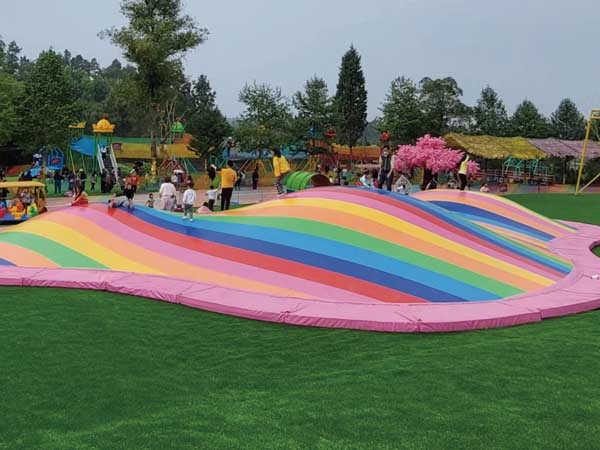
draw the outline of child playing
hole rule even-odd
[[[202,206],[203,207],[198,208],[197,213],[200,214],[211,214],[212,212],[212,211],[209,207],[208,202],[204,202]]]
[[[182,202],[183,202],[184,212],[182,219],[185,220],[189,215],[189,221],[193,223],[193,210],[194,204],[196,200],[196,192],[192,187],[192,183],[188,183],[188,186],[183,195]]]
[[[412,185],[409,180],[404,173],[402,173],[399,178],[395,185],[396,191],[397,192],[405,195],[409,195],[411,193],[412,189]]]
[[[91,192],[95,192],[95,186],[97,182],[97,175],[96,171],[94,171],[91,176],[90,180],[91,186]]]
[[[369,170],[365,169],[362,176],[360,178],[360,184],[364,187],[369,188],[373,188],[373,181],[370,175],[370,174]]]
[[[148,198],[146,204],[147,207],[150,208],[154,208],[154,200],[153,193],[149,193]]]
[[[113,195],[113,197],[108,200],[108,207],[111,208],[116,208],[124,206],[128,201],[127,197],[124,196],[126,195],[119,195],[116,191]]]
[[[128,209],[133,209],[133,200],[135,193],[135,188],[129,183],[127,183],[123,192],[128,201],[127,204]]]
[[[71,206],[78,206],[87,205],[88,203],[88,198],[87,194],[83,189],[81,185],[77,185],[76,187],[75,185],[75,191],[73,196],[73,200],[71,204]]]
[[[219,190],[214,188],[214,185],[210,185],[209,189],[206,193],[207,199],[208,197],[207,207],[208,207],[210,211],[214,211],[214,204],[217,198],[218,192]]]

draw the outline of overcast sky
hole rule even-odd
[[[424,77],[454,77],[464,92],[464,102],[473,105],[486,83],[497,90],[510,112],[525,98],[532,100],[545,114],[550,114],[564,97],[572,98],[586,115],[592,107],[600,108],[600,75],[598,3],[592,0],[303,0],[221,0],[217,1],[185,0],[185,10],[210,31],[210,39],[188,55],[185,64],[189,75],[207,74],[217,96],[218,103],[227,116],[236,116],[242,111],[237,95],[243,84],[254,80],[278,86],[289,96],[301,88],[305,80],[316,74],[325,79],[331,92],[335,92],[340,59],[352,43],[361,55],[368,91],[370,119],[377,116],[391,80],[402,75],[418,80]],[[119,9],[120,0],[0,0],[0,35],[7,41],[16,40],[28,57],[35,58],[40,51],[51,47],[60,51],[66,48],[89,59],[95,56],[103,67],[122,55],[118,49],[97,37],[98,30],[125,23]]]

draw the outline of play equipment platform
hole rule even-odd
[[[442,332],[508,326],[600,308],[600,260],[588,250],[600,239],[600,227],[556,222],[532,212],[502,197],[469,192],[435,190],[408,197],[386,192],[356,188],[326,187],[297,192],[281,198],[233,211],[197,216],[194,223],[181,220],[181,215],[140,207],[133,210],[109,209],[103,204],[58,209],[20,225],[0,230],[0,284],[98,289],[146,297],[246,318],[299,325],[395,332]]]

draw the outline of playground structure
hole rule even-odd
[[[283,181],[284,184],[288,192],[294,192],[303,190],[308,188],[329,186],[331,184],[328,177],[320,173],[301,171],[296,171],[288,175]]]
[[[29,170],[33,178],[44,178],[45,175],[51,172],[62,171],[65,166],[65,156],[63,151],[60,148],[56,147],[46,155],[44,160],[43,151],[40,153],[40,158],[35,161],[32,168]]]
[[[538,159],[524,159],[509,157],[502,163],[502,176],[498,178],[487,172],[487,178],[497,178],[497,181],[504,182],[502,181],[507,180],[512,183],[530,183],[528,184],[538,183],[546,185],[553,183],[553,177],[548,166]]]
[[[0,284],[98,289],[152,298],[216,312],[250,318],[298,325],[403,332],[452,331],[516,325],[600,307],[600,285],[590,274],[600,273],[600,262],[588,249],[597,239],[599,227],[554,222],[498,196],[448,190],[428,191],[410,197],[379,191],[338,187],[325,187],[297,192],[276,200],[226,212],[198,216],[195,223],[182,223],[179,216],[140,206],[132,211],[108,208],[103,204],[59,209],[14,228],[0,229]],[[24,233],[36,239],[19,239]]]
[[[81,122],[68,126],[72,133],[72,138],[69,150],[69,157],[70,167],[73,172],[77,172],[76,167],[78,163],[85,172],[90,173],[96,172],[100,175],[104,171],[114,174],[116,179],[118,176],[118,166],[113,147],[113,137],[115,125],[110,123],[105,116],[95,124],[92,124],[93,136],[85,136],[84,131],[86,123]],[[80,161],[76,161],[76,153],[80,156]]]
[[[592,184],[600,177],[600,173],[596,174],[588,183],[580,188],[582,181],[583,173],[588,147],[590,141],[590,137],[592,126],[596,121],[600,120],[600,109],[593,109],[590,113],[589,119],[588,119],[581,157],[579,164],[579,167],[575,192],[577,194],[581,193]]]

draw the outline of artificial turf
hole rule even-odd
[[[551,320],[520,327],[450,334],[406,335],[296,327],[245,320],[132,297],[89,291],[0,287],[0,449],[432,449],[598,449],[600,440],[600,311]],[[513,197],[525,205],[554,217],[600,223],[596,196],[535,196]]]

